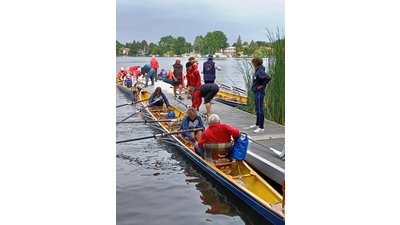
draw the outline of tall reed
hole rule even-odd
[[[246,90],[247,92],[247,105],[244,107],[239,107],[239,109],[249,112],[254,114],[255,112],[254,95],[251,90],[252,83],[253,79],[254,69],[252,65],[251,60],[244,58],[240,58],[235,61],[236,66],[235,66],[239,73],[242,77],[244,81]]]
[[[282,29],[282,34],[278,28],[275,34],[267,29],[267,36],[269,41],[272,45],[272,51],[267,51],[268,65],[267,72],[272,78],[267,87],[265,101],[266,99],[267,106],[265,109],[266,120],[270,120],[282,125],[285,125],[285,39],[283,31]]]

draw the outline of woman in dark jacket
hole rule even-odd
[[[266,87],[271,78],[265,71],[265,67],[262,65],[263,61],[262,59],[257,57],[252,59],[252,63],[255,69],[255,72],[253,76],[252,91],[254,93],[254,97],[256,113],[256,121],[255,125],[251,125],[250,128],[257,128],[252,132],[257,133],[264,132],[264,103],[263,105],[265,94],[266,96]]]

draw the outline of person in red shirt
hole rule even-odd
[[[207,116],[210,116],[211,112],[211,101],[218,92],[220,87],[216,84],[212,83],[206,83],[195,88],[191,87],[188,90],[188,95],[192,96],[192,107],[198,110],[202,102],[202,98],[204,98],[204,102],[207,112],[206,111]]]
[[[209,116],[208,121],[209,125],[208,127],[204,132],[198,144],[193,145],[196,152],[197,153],[204,158],[204,144],[207,143],[211,142],[216,143],[223,143],[230,142],[231,140],[231,136],[234,139],[240,136],[240,132],[238,128],[234,128],[226,124],[222,124],[221,125],[219,116],[215,114],[213,114]]]
[[[158,80],[157,71],[159,67],[159,65],[158,61],[155,57],[155,55],[152,55],[152,59],[150,61],[150,68],[156,69],[155,70],[155,81],[157,82]]]
[[[191,87],[195,88],[201,85],[201,79],[199,71],[197,70],[197,66],[196,66],[190,62],[187,62],[186,64],[187,72],[187,76],[186,74],[187,80],[187,82],[188,90],[190,86]],[[188,93],[188,99],[191,99],[191,97]]]

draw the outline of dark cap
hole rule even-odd
[[[192,63],[191,62],[187,62],[186,64],[186,68],[193,66],[192,65]]]
[[[209,54],[211,55],[208,55],[208,58],[213,58],[213,55]]]

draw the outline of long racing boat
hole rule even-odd
[[[285,215],[282,209],[282,196],[253,169],[244,161],[237,160],[225,161],[211,160],[207,157],[203,158],[194,151],[193,143],[177,131],[179,131],[182,119],[185,117],[185,113],[172,105],[167,109],[164,102],[163,107],[151,107],[148,102],[151,95],[149,91],[141,90],[139,94],[139,98],[142,102],[144,108],[154,120],[159,121],[160,130],[164,130],[169,136],[170,140],[187,156],[215,179],[240,198],[261,215],[274,224],[285,224]],[[172,110],[178,120],[169,120]],[[211,156],[214,157],[214,151]]]

